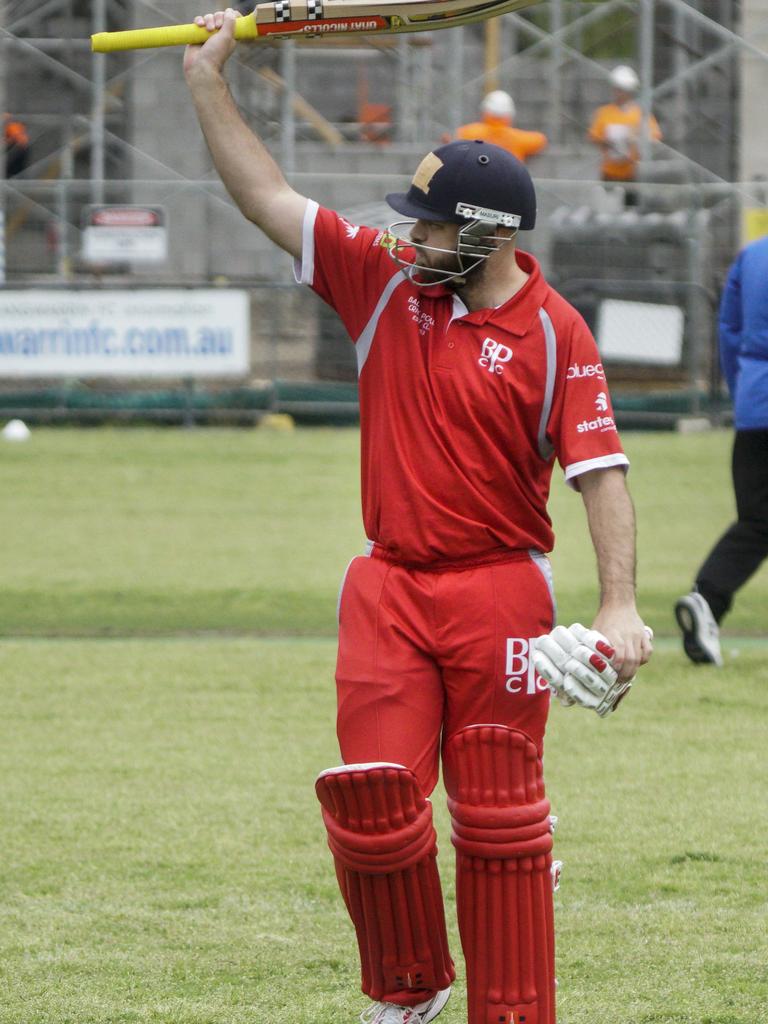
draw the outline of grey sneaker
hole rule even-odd
[[[374,1002],[360,1016],[360,1021],[364,1024],[427,1024],[435,1019],[445,1006],[449,998],[451,990],[450,985],[447,989],[438,991],[434,997],[413,1007],[405,1007],[385,1002]]]
[[[708,604],[701,594],[693,591],[677,600],[675,607],[675,616],[683,634],[683,644],[685,652],[691,661],[698,664],[707,663],[722,667],[723,661],[719,636],[719,628]]]

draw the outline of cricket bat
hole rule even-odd
[[[252,13],[236,20],[235,36],[238,40],[259,42],[288,37],[317,38],[327,34],[348,33],[399,33],[435,30],[474,23],[534,5],[539,0],[276,0],[258,4]],[[126,31],[97,33],[91,37],[92,51],[102,53],[117,51],[203,43],[212,33],[194,23]]]

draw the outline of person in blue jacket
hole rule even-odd
[[[674,612],[683,634],[684,651],[693,662],[723,665],[718,626],[731,607],[735,592],[754,574],[768,554],[768,238],[762,238],[743,249],[731,267],[721,303],[719,329],[721,366],[734,404],[735,435],[732,460],[732,471],[738,518],[720,538],[697,573],[694,590],[677,601]]]

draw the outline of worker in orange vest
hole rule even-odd
[[[599,147],[601,154],[601,176],[604,181],[624,183],[635,181],[640,154],[639,145],[641,133],[646,127],[646,119],[636,97],[640,83],[636,73],[630,66],[620,65],[613,69],[610,78],[613,89],[613,102],[600,107],[595,111],[588,135],[589,140]],[[661,140],[661,132],[655,117],[650,113],[647,120],[647,128],[653,141]]]
[[[26,128],[22,122],[13,119],[9,113],[3,113],[3,137],[5,148],[5,174],[7,178],[11,178],[22,172],[28,164],[29,156],[29,138]]]
[[[547,136],[540,132],[526,131],[513,127],[516,110],[513,98],[507,93],[501,90],[494,90],[486,95],[481,106],[481,121],[461,126],[456,133],[456,138],[489,142],[507,150],[523,162],[544,149],[548,142]]]

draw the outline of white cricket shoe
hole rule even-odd
[[[450,985],[447,989],[438,991],[434,997],[413,1007],[405,1007],[385,1002],[375,1002],[360,1015],[360,1021],[364,1024],[427,1024],[435,1019],[445,1006],[449,998],[451,990]]]
[[[708,604],[701,594],[693,591],[677,600],[675,607],[675,616],[683,634],[683,644],[685,652],[693,663],[707,663],[722,667],[723,660],[719,636],[719,628]]]

